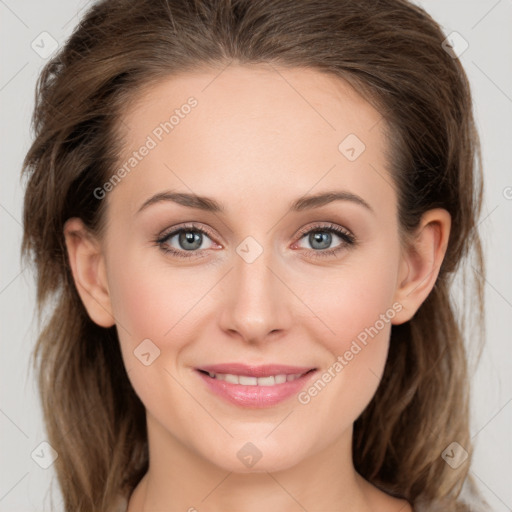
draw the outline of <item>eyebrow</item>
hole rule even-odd
[[[173,202],[183,206],[198,209],[209,212],[218,213],[224,213],[225,209],[223,205],[217,201],[211,198],[194,194],[166,191],[156,194],[144,202],[137,212],[138,213],[154,204],[162,202]],[[320,207],[339,200],[352,202],[362,206],[373,213],[375,213],[371,206],[361,197],[348,191],[331,191],[308,196],[303,196],[290,204],[289,211],[301,211]]]

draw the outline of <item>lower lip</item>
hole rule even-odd
[[[210,389],[213,392],[233,404],[244,407],[261,408],[273,406],[286,400],[300,391],[316,372],[312,371],[292,381],[270,386],[251,386],[229,383],[225,381],[212,378],[202,372],[196,371]]]

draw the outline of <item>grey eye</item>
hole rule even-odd
[[[199,249],[202,243],[202,233],[190,231],[183,231],[178,234],[178,239],[180,247],[185,250],[192,250]]]
[[[313,249],[324,249],[329,248],[332,241],[332,234],[328,232],[324,231],[319,231],[308,234],[308,241]]]

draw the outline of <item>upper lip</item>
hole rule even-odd
[[[285,374],[283,375],[303,374],[315,369],[314,367],[294,366],[275,364],[259,365],[259,366],[240,363],[228,363],[224,364],[207,365],[196,368],[196,369],[211,373],[220,374],[228,374],[257,377],[265,377],[279,375]]]

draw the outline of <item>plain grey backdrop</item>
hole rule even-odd
[[[61,503],[53,467],[43,468],[37,462],[37,453],[44,449],[46,439],[34,377],[29,367],[29,358],[34,346],[37,332],[34,320],[35,290],[32,271],[20,266],[19,250],[22,234],[22,210],[23,190],[19,178],[22,160],[31,143],[30,124],[36,78],[54,47],[65,42],[89,2],[73,0],[20,1],[0,0],[1,54],[0,80],[1,124],[0,241],[0,314],[1,318],[0,399],[0,512],[50,511],[49,492],[51,488],[56,504]],[[457,51],[471,82],[477,121],[482,143],[485,183],[485,204],[480,226],[488,265],[486,289],[488,339],[478,369],[472,376],[472,434],[475,447],[472,471],[493,511],[503,512],[512,510],[512,336],[512,137],[512,0],[424,0],[417,2],[439,22]]]

